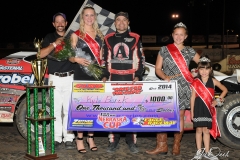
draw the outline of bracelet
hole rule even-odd
[[[224,98],[219,97],[215,99],[217,103],[217,106],[222,106],[224,103]]]
[[[55,42],[54,42],[52,44],[54,47],[55,49],[56,47],[57,46]]]

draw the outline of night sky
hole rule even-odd
[[[233,29],[235,34],[240,34],[240,5],[238,0],[91,0],[96,4],[109,11],[116,13],[120,11],[124,11],[129,13],[131,31],[135,32],[141,35],[169,35],[172,31],[173,26],[177,23],[181,21],[186,24],[190,31],[194,35],[218,34],[220,35],[228,29]],[[34,1],[5,1],[0,12],[1,14],[0,43],[32,41],[35,37],[42,38],[48,33],[54,31],[52,24],[52,16],[58,12],[64,12],[67,16],[69,26],[85,0],[60,0],[56,1],[54,0],[44,1],[42,0],[38,1],[32,0]],[[172,19],[171,15],[175,13],[179,14],[179,19]],[[225,1],[225,15],[224,12],[224,1]],[[225,23],[223,23],[223,18],[225,19]]]

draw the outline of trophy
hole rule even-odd
[[[34,43],[35,48],[39,49],[38,50],[37,55],[37,59],[36,59],[32,61],[31,60],[32,68],[35,78],[35,85],[39,86],[43,86],[44,84],[43,78],[45,74],[47,66],[47,59],[41,59],[40,56],[40,52],[41,44],[43,40],[39,41],[38,39],[37,42],[35,37],[33,44]]]

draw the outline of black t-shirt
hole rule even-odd
[[[48,72],[49,74],[53,74],[55,72],[68,72],[74,70],[74,64],[69,61],[70,60],[58,61],[53,59],[49,56],[47,56],[48,64]],[[42,48],[48,47],[50,44],[51,43],[55,42],[56,39],[61,37],[63,36],[58,35],[57,32],[53,32],[55,33],[51,33],[47,34],[42,43]],[[53,54],[54,50],[53,51],[49,54]]]

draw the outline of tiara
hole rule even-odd
[[[211,62],[210,59],[206,58],[207,57],[203,57],[199,59],[199,62]]]
[[[178,23],[173,27],[175,28],[180,27],[187,28],[186,25],[181,22],[179,23]]]
[[[86,8],[93,8],[93,6],[89,4],[87,4],[83,7]]]

